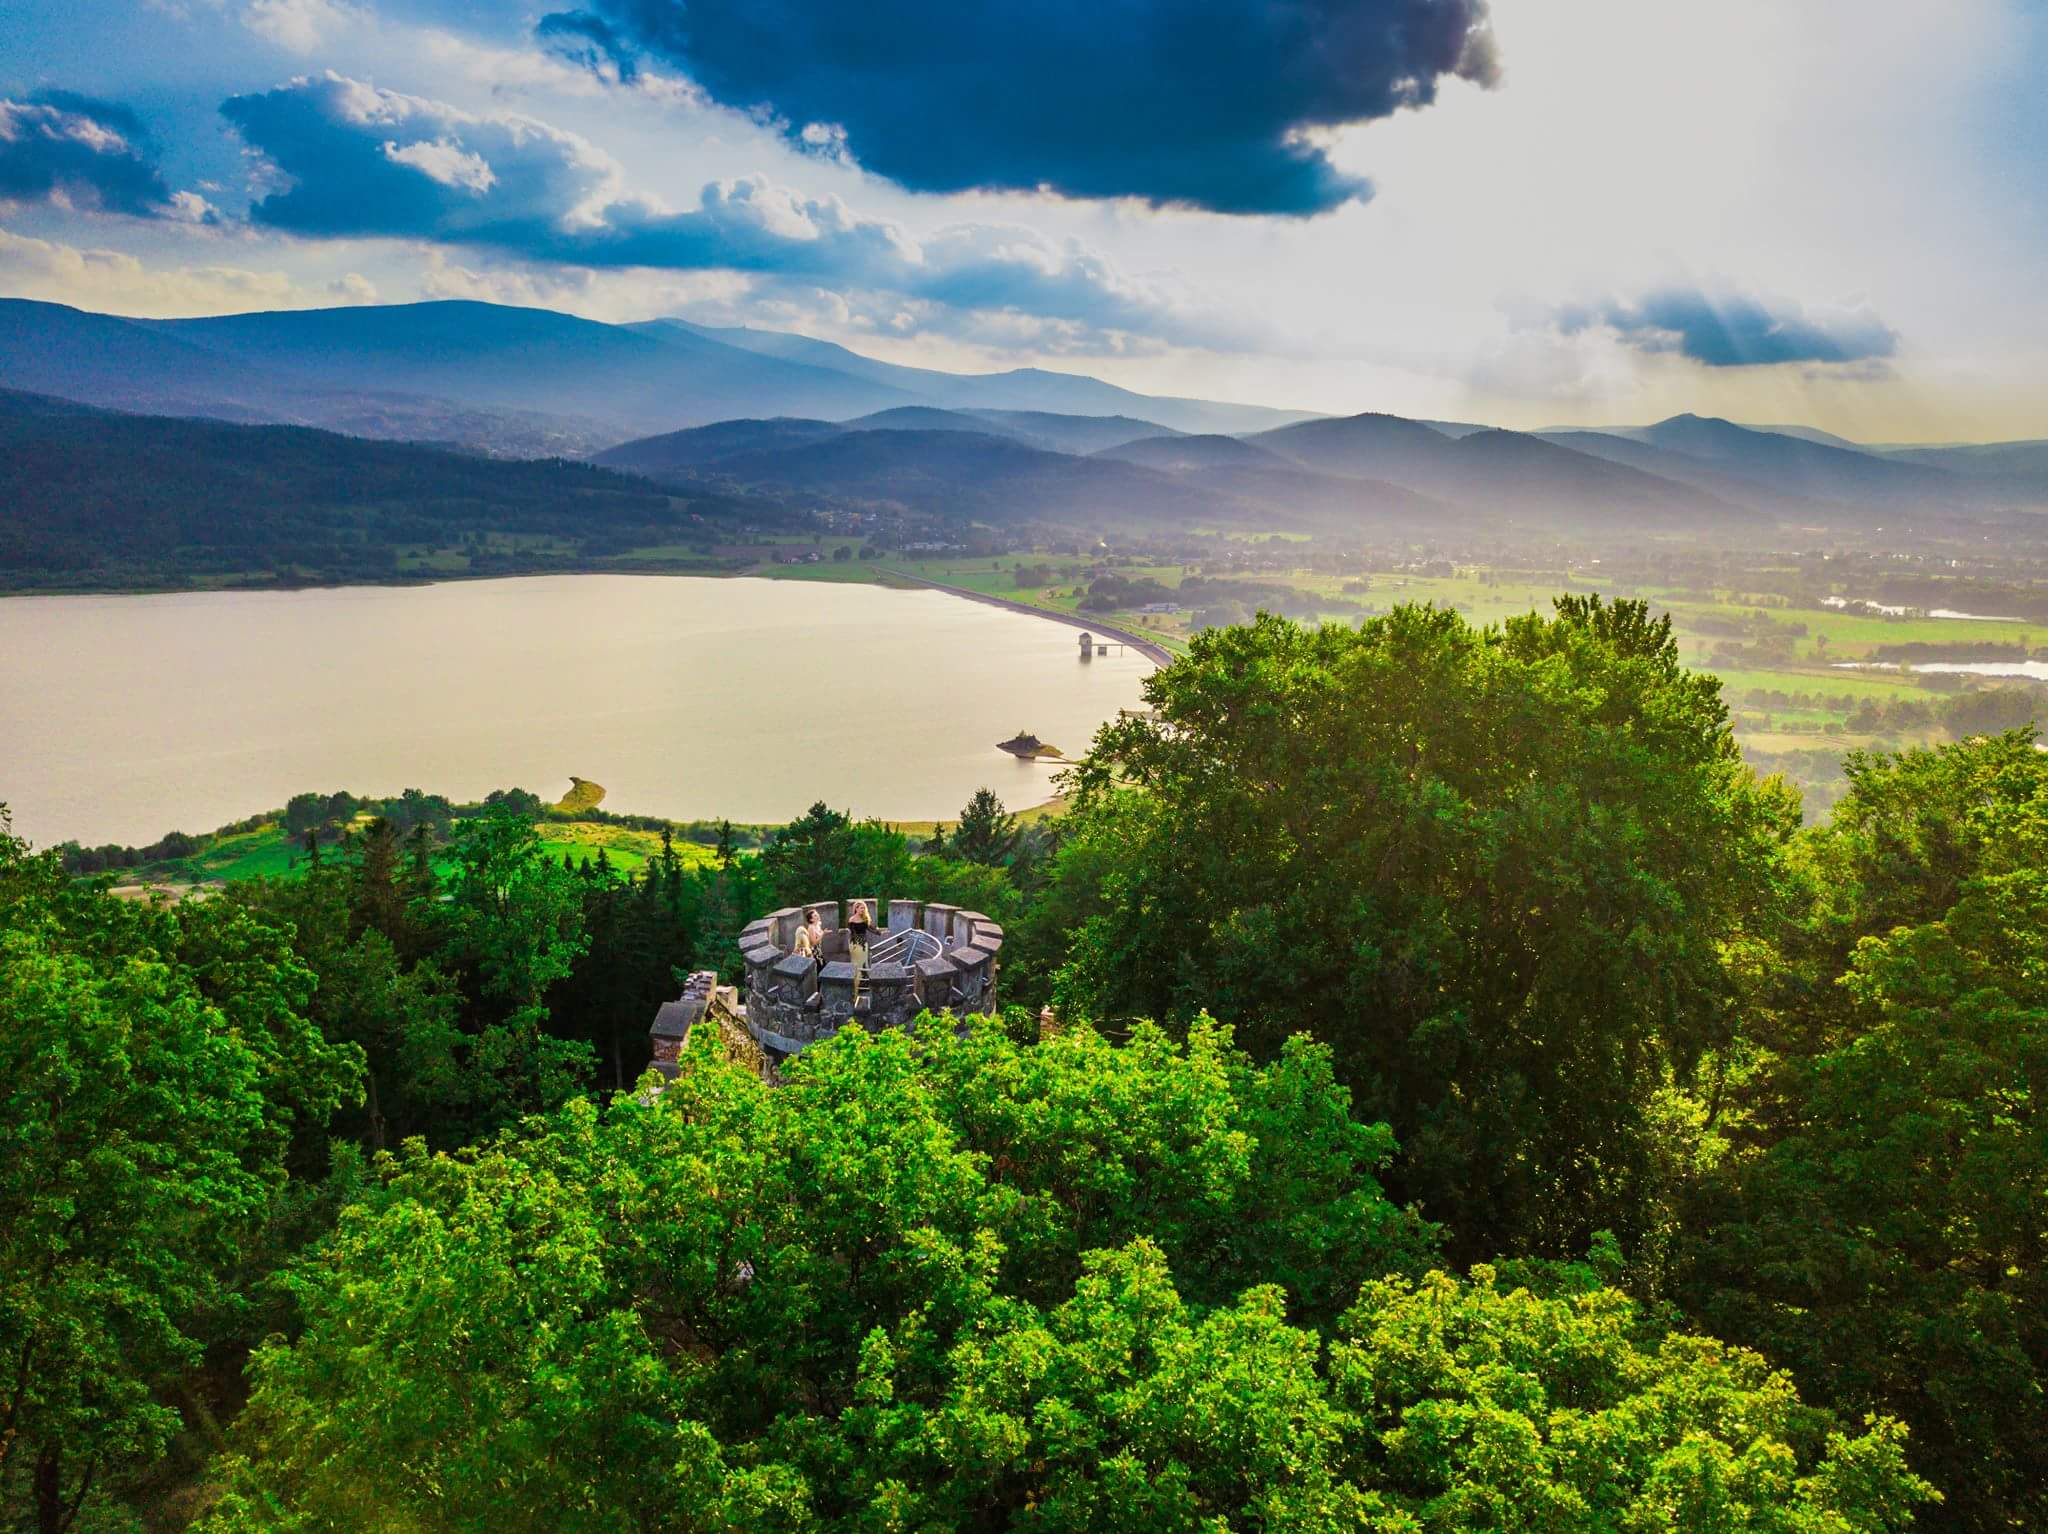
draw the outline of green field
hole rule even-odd
[[[305,872],[309,860],[301,842],[276,822],[268,822],[254,829],[217,836],[201,851],[189,857],[167,860],[117,872],[117,884],[178,889],[264,877],[292,877]],[[611,866],[622,874],[635,875],[661,853],[661,834],[599,822],[543,820],[536,825],[540,840],[554,856],[595,862],[601,850]],[[672,839],[675,852],[685,867],[705,866],[716,859],[713,847],[679,836]],[[436,869],[445,874],[452,867],[445,858],[436,857]],[[322,856],[340,856],[337,849],[323,846]]]
[[[1871,617],[1823,607],[1790,607],[1781,596],[1723,589],[1709,602],[1701,590],[1650,585],[1625,588],[1671,614],[1682,662],[1720,678],[1739,742],[1761,757],[1926,744],[1949,738],[1940,723],[1889,722],[1882,733],[1850,728],[1851,716],[1868,707],[1917,702],[1936,709],[1955,690],[1930,686],[1910,674],[1835,669],[1834,662],[1865,659],[1883,645],[2037,644],[2048,637],[2048,625],[1956,619]],[[1124,611],[1085,613],[1079,609],[1094,562],[1074,555],[1011,555],[757,567],[753,573],[785,578],[900,583],[911,577],[1144,634],[1176,653],[1184,652],[1192,633],[1192,613],[1158,615]],[[1526,613],[1549,614],[1560,586],[1580,593],[1601,589],[1601,571],[1589,564],[1571,568],[1560,581],[1498,580],[1482,569],[1468,568],[1451,575],[1422,575],[1402,570],[1259,570],[1243,578],[1358,603],[1368,614],[1406,603],[1433,603],[1487,626]],[[1193,567],[1179,563],[1115,565],[1116,575],[1177,589]],[[1058,574],[1052,584],[1018,588],[1018,565],[1047,565]],[[1834,776],[1801,784],[1816,809],[1840,789]],[[1353,622],[1360,614],[1355,608],[1327,610],[1323,621]],[[1748,702],[1752,692],[1784,694],[1784,703]],[[1369,583],[1363,594],[1342,589],[1362,577]]]

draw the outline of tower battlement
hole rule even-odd
[[[872,1032],[908,1026],[921,1011],[950,1012],[962,1016],[993,1011],[1003,928],[983,914],[943,903],[867,897],[862,901],[872,915],[864,964],[857,964],[852,939],[842,920],[857,899],[819,901],[775,911],[745,927],[738,939],[745,966],[745,1027],[757,1042],[777,1058],[786,1058],[854,1022]],[[798,951],[797,933],[810,911],[816,911],[826,932],[816,957]]]

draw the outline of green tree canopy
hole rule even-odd
[[[1770,1025],[1779,1051],[1764,1062],[1730,1131],[1736,1147],[1689,1209],[1685,1301],[1713,1327],[1771,1352],[1817,1397],[1851,1411],[1886,1410],[1911,1423],[1915,1463],[1949,1498],[1936,1523],[1969,1530],[2048,1526],[2048,945],[2048,760],[2025,733],[1853,763],[1850,796],[1803,850],[1823,891],[1809,929],[1797,935],[1783,1009]]]
[[[200,1358],[203,1314],[236,1303],[226,1283],[283,1189],[293,1132],[317,1126],[354,1087],[358,1052],[326,1043],[302,1016],[312,976],[292,959],[284,936],[239,911],[134,906],[66,878],[54,855],[29,856],[0,811],[0,1513],[10,1525],[62,1534],[103,1494],[151,1468],[181,1424],[173,1387]]]
[[[517,1136],[457,1157],[408,1150],[295,1280],[306,1330],[266,1347],[212,1530],[912,1529],[916,1530],[1453,1529],[1900,1530],[1925,1490],[1904,1470],[1894,1427],[1829,1437],[1760,1358],[1698,1338],[1668,1336],[1584,1269],[1544,1269],[1542,1290],[1426,1273],[1430,1233],[1386,1203],[1373,1174],[1392,1147],[1384,1129],[1352,1121],[1323,1049],[1302,1043],[1260,1068],[1203,1023],[1182,1049],[1150,1029],[1119,1050],[1085,1029],[1024,1049],[990,1026],[871,1037],[856,1029],[807,1053],[773,1092],[699,1044],[660,1099],[571,1106]]]
[[[961,813],[947,853],[955,859],[991,866],[1001,866],[1016,854],[1021,834],[1016,818],[1007,812],[1003,803],[990,789],[984,787],[977,790]]]
[[[771,900],[778,906],[864,895],[881,898],[900,892],[909,859],[908,843],[901,834],[875,822],[857,823],[819,801],[803,816],[775,832],[761,851],[760,862]]]
[[[1603,1224],[1631,1239],[1647,1223],[1652,1159],[1643,1113],[1658,1087],[1727,1035],[1732,1011],[1722,949],[1771,896],[1775,859],[1799,818],[1790,792],[1757,782],[1741,762],[1714,679],[1683,670],[1667,619],[1652,621],[1642,603],[1563,598],[1553,619],[1532,615],[1481,631],[1450,611],[1407,606],[1353,628],[1307,629],[1277,618],[1196,636],[1188,655],[1146,684],[1155,715],[1106,726],[1087,765],[1040,927],[1074,937],[1057,985],[1062,1006],[1088,1015],[1186,1017],[1206,1005],[1264,1051],[1298,1028],[1329,1042],[1370,1114],[1391,1121],[1405,1146],[1395,1185],[1452,1227],[1457,1252],[1580,1251]]]

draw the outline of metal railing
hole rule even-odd
[[[939,956],[943,951],[943,946],[938,938],[920,929],[907,928],[891,931],[868,947],[868,963],[871,968],[878,965],[897,965],[908,967],[924,960]]]

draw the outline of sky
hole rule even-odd
[[[894,361],[973,371],[1029,365],[1088,373],[1149,392],[1513,425],[1638,424],[1687,410],[1765,424],[1797,421],[1872,442],[2048,438],[2048,0],[978,0],[563,0],[560,8],[459,0],[12,0],[0,9],[0,294],[149,317],[455,297],[544,306],[609,321],[666,316],[803,331]]]

